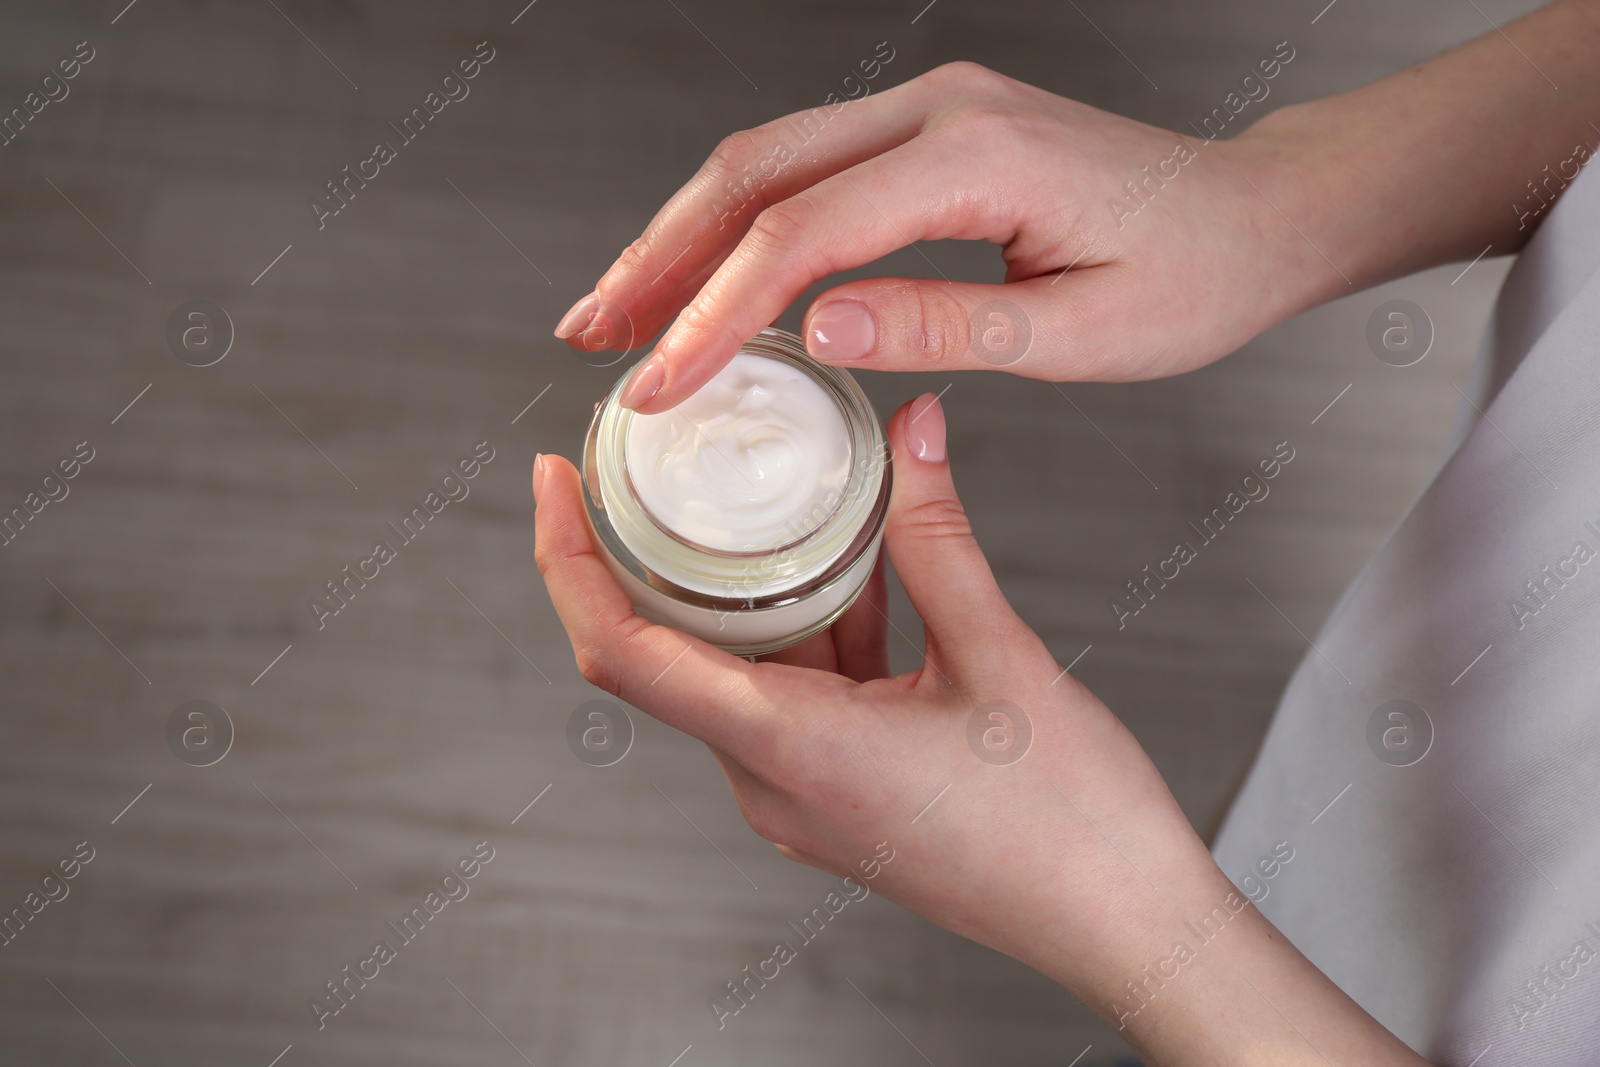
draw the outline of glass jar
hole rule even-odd
[[[768,502],[789,514],[777,536],[769,528],[752,535],[760,543],[748,544],[737,524],[749,520],[737,507],[719,508],[712,501],[682,501],[702,517],[695,521],[662,506],[653,468],[629,471],[630,439],[636,465],[672,459],[640,448],[659,439],[660,425],[638,420],[682,419],[679,437],[708,448],[707,462],[728,464],[730,485],[734,473],[752,484],[765,475],[759,455],[750,461],[735,441],[716,442],[723,419],[692,420],[680,407],[652,416],[622,408],[617,400],[642,362],[622,377],[598,406],[586,439],[582,467],[585,509],[596,549],[642,616],[697,636],[737,655],[757,655],[790,646],[826,628],[851,605],[867,583],[879,550],[892,482],[889,448],[879,420],[861,388],[848,373],[813,361],[796,335],[769,327],[742,346],[735,360],[693,398],[727,396],[730,381],[745,381],[755,372],[791,394],[781,405],[793,409],[824,402],[836,407],[839,419],[775,418],[765,437],[791,437],[777,442],[803,474],[809,457],[821,452],[844,457],[844,469],[824,488],[820,479],[782,488],[787,498]],[[741,357],[777,361],[779,367],[765,367]],[[654,493],[658,515],[644,501]],[[737,369],[745,378],[723,380]],[[735,396],[741,409],[748,390]]]

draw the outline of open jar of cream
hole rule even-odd
[[[596,411],[586,440],[582,468],[586,513],[598,552],[642,615],[742,655],[764,654],[798,642],[830,625],[862,591],[877,558],[890,492],[889,448],[876,415],[858,384],[847,373],[811,360],[797,336],[769,327],[746,343],[726,367],[675,409],[642,415],[619,406],[618,399],[636,368],[620,379]]]

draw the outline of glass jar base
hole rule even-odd
[[[640,615],[652,622],[678,629],[738,656],[762,655],[790,647],[831,626],[858,598],[871,576],[881,545],[881,533],[853,565],[825,587],[811,590],[806,597],[773,606],[749,609],[737,601],[725,601],[719,606],[688,604],[646,583],[607,553],[599,554]]]

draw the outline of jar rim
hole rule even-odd
[[[798,336],[769,326],[740,347],[739,353],[766,356],[798,367],[824,387],[837,404],[852,435],[848,482],[826,515],[793,541],[758,552],[730,552],[696,544],[662,525],[634,495],[624,459],[628,411],[616,403],[642,361],[623,375],[597,407],[586,438],[582,468],[585,509],[590,528],[615,562],[643,583],[678,602],[715,611],[757,610],[801,601],[837,583],[876,544],[886,517],[892,484],[891,452],[875,411],[857,382],[846,372],[811,360]],[[722,590],[716,592],[667,576],[668,563],[692,582]],[[764,564],[774,574],[759,579],[754,569]]]

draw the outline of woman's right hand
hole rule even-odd
[[[1183,372],[1225,355],[1274,322],[1352,285],[1294,225],[1317,212],[1310,167],[1296,166],[1295,140],[1253,134],[1223,142],[1179,136],[1042,91],[973,64],[956,63],[840,107],[793,115],[727,138],[555,331],[579,349],[631,348],[672,323],[623,402],[645,412],[661,411],[684,399],[726,364],[742,343],[774,320],[815,281],[924,239],[984,239],[1003,247],[1005,285],[894,277],[854,281],[825,292],[808,310],[803,331],[808,349],[820,361],[881,370],[994,369],[1050,380],[1132,380]]]

